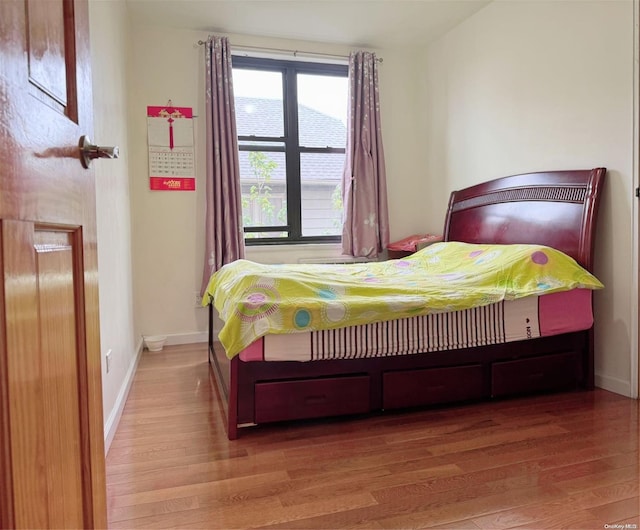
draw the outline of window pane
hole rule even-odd
[[[313,236],[342,235],[342,213],[343,209],[341,193],[341,183],[345,154],[325,153],[301,153],[301,188],[302,210],[302,235],[306,237]]]
[[[240,179],[242,195],[242,203],[243,225],[249,227],[272,226],[281,226],[287,224],[286,196],[286,183],[285,178],[286,170],[285,157],[284,153],[259,151],[239,151]]]
[[[310,147],[331,147],[344,148],[346,144],[346,132],[348,89],[348,81],[346,77],[340,77],[305,74],[297,74],[298,92],[298,105],[299,141],[301,146]]]
[[[233,82],[235,105],[237,132],[239,136],[247,136],[251,135],[273,137],[284,137],[284,122],[282,76],[280,72],[267,71],[233,68]]]

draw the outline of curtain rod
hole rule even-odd
[[[325,57],[330,57],[344,59],[348,59],[348,56],[343,55],[315,52],[307,52],[299,50],[295,50],[278,48],[262,47],[245,45],[233,46],[232,44],[232,52],[234,48],[236,51],[249,50],[253,50],[267,52],[279,52],[290,53],[294,55],[294,58],[298,54],[302,54],[310,56]],[[204,45],[207,41],[200,40],[196,43],[199,45]],[[376,57],[376,61],[382,63],[384,59]]]

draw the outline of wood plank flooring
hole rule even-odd
[[[601,390],[521,398],[479,404],[333,420],[283,424],[242,430],[239,439],[230,443],[226,437],[218,399],[209,379],[206,345],[168,347],[159,353],[144,352],[119,426],[107,458],[108,516],[109,528],[286,528],[305,529],[380,528],[481,529],[611,529],[640,530],[639,402]]]

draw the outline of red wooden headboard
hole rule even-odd
[[[569,255],[589,271],[592,267],[597,213],[606,167],[587,170],[553,171],[524,174],[500,178],[451,193],[444,229],[444,240],[481,243],[512,244],[516,243],[541,244],[556,248]]]

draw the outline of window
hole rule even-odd
[[[341,183],[345,154],[348,89],[348,67],[343,65],[296,62],[233,56],[233,78],[239,151],[243,222],[246,244],[340,241],[342,212]]]

